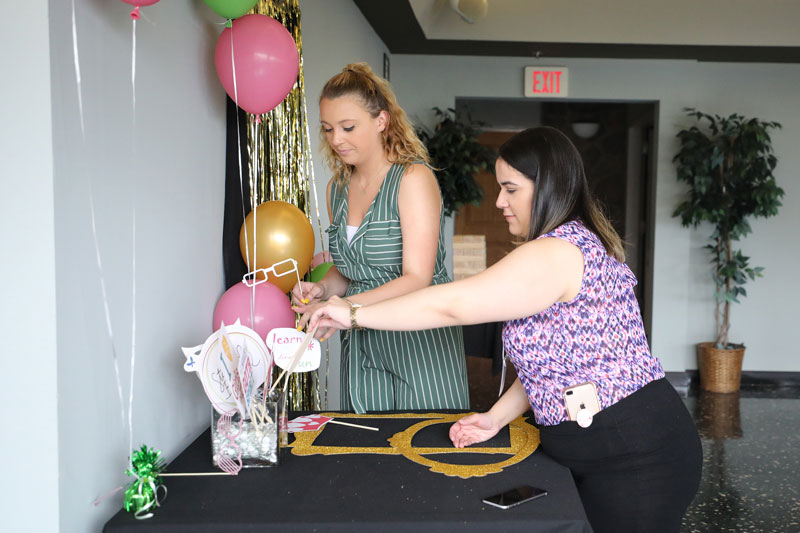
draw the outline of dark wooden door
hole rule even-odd
[[[490,266],[495,263],[514,248],[513,237],[508,231],[508,225],[495,205],[499,187],[492,167],[491,171],[483,171],[475,176],[476,181],[482,188],[484,192],[484,199],[479,206],[468,205],[460,209],[454,220],[454,234],[459,235],[486,235],[486,267]],[[477,140],[496,151],[500,145],[516,133],[505,131],[488,131],[481,134]]]

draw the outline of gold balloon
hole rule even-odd
[[[240,251],[250,271],[270,267],[276,263],[290,258],[296,260],[300,279],[304,276],[312,260],[314,249],[314,235],[310,221],[302,211],[290,203],[279,201],[269,201],[261,204],[248,214],[240,231]],[[298,276],[293,272],[283,276],[277,276],[272,272],[268,272],[268,281],[280,288],[284,293],[289,292],[296,283]],[[282,265],[276,268],[278,274],[291,271],[291,265]]]

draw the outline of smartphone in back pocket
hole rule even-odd
[[[507,509],[528,501],[542,497],[547,495],[547,491],[543,489],[525,485],[497,494],[482,499],[482,501],[487,504],[503,509]]]
[[[577,421],[577,413],[582,409],[587,409],[592,416],[598,413],[601,409],[595,383],[588,382],[564,388],[563,394],[569,420],[573,421]]]

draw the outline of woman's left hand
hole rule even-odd
[[[350,304],[339,296],[334,296],[326,302],[314,305],[301,317],[299,324],[301,330],[307,323],[309,328],[317,327],[318,331],[328,328],[318,340],[326,340],[332,336],[337,330],[348,329],[351,327],[350,313]]]

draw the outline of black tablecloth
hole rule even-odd
[[[507,467],[499,473],[465,479],[436,473],[404,456],[361,453],[297,456],[284,447],[278,467],[245,469],[237,476],[183,477],[164,477],[169,494],[151,519],[140,521],[122,510],[105,525],[105,532],[149,531],[190,532],[223,531],[437,531],[536,531],[591,532],[569,471],[538,450],[519,463]],[[381,428],[378,432],[329,424],[313,444],[329,446],[388,447],[386,439],[421,420],[411,419],[361,418],[347,421]],[[168,465],[167,472],[212,472],[209,429]],[[524,484],[534,485],[548,490],[548,496],[507,510],[498,509],[482,503],[481,498]],[[412,441],[414,447],[449,447],[448,423],[433,425],[418,433]],[[436,460],[461,464],[497,463],[504,458],[487,454],[454,453]],[[490,441],[478,446],[509,446],[509,435],[507,429]]]

